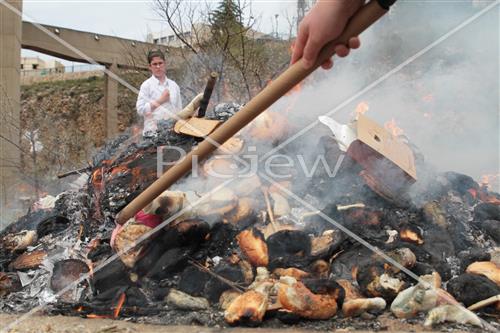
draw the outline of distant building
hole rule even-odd
[[[21,62],[20,67],[22,71],[30,71],[35,70],[44,71],[52,73],[65,73],[65,68],[62,63],[56,60],[44,60],[38,57],[21,57]]]
[[[172,47],[184,47],[183,39],[193,46],[209,41],[211,37],[211,32],[210,25],[202,23],[196,23],[191,26],[191,29],[183,32],[178,36],[171,31],[165,31],[152,33],[148,34],[146,41],[150,43]],[[275,37],[249,28],[246,32],[246,37],[256,40],[274,40]]]

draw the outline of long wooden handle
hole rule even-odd
[[[319,55],[313,67],[305,69],[301,60],[292,65],[251,100],[238,112],[223,124],[208,137],[220,145],[233,136],[286,93],[305,78],[327,60],[334,55],[335,46],[339,44],[347,44],[349,39],[360,34],[387,12],[376,0],[372,0],[361,8],[350,20],[340,37],[324,46]],[[116,217],[116,223],[123,224],[173,184],[192,169],[193,156],[197,156],[196,161],[201,161],[214,151],[217,147],[205,139],[180,161],[169,169],[165,173],[125,207]]]

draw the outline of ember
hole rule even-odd
[[[342,324],[350,317],[374,318],[391,313],[397,318],[415,318],[421,313],[427,314],[426,325],[437,325],[444,320],[483,326],[478,316],[490,320],[499,307],[495,297],[500,291],[497,241],[500,219],[498,196],[469,177],[455,173],[433,174],[441,180],[415,194],[408,190],[416,179],[407,174],[397,178],[405,184],[398,186],[378,177],[386,164],[360,159],[362,150],[356,152],[356,159],[348,155],[335,177],[318,176],[305,180],[290,177],[281,183],[267,184],[258,172],[250,177],[238,179],[230,186],[217,189],[225,180],[214,179],[213,172],[234,175],[239,173],[227,159],[217,158],[206,161],[196,179],[186,178],[175,189],[164,192],[138,214],[112,233],[116,213],[155,179],[157,164],[156,148],[168,144],[189,149],[197,143],[193,138],[173,132],[167,123],[157,138],[140,141],[119,138],[97,154],[88,185],[79,191],[62,193],[50,212],[32,212],[2,232],[0,258],[0,305],[3,311],[25,312],[40,302],[49,302],[49,313],[82,316],[88,318],[122,318],[126,317],[175,318],[177,323],[193,323],[264,326],[272,322],[297,323],[303,320],[320,320]],[[265,123],[260,132],[240,136],[219,153],[245,155],[248,146],[263,139],[281,140],[287,126],[276,117],[259,119]],[[334,161],[343,152],[333,139],[322,137],[318,143]],[[317,204],[318,210],[305,210],[284,190],[302,189],[301,196]],[[217,106],[210,117],[223,121],[236,111],[234,105]],[[391,261],[356,242],[342,228],[346,228],[382,251]],[[457,301],[477,308],[463,316],[457,315]],[[411,167],[429,173],[424,163],[418,158]],[[371,153],[370,158],[384,158],[383,152]],[[166,155],[165,160],[172,161],[180,156]],[[392,172],[401,171],[391,162]],[[368,106],[359,105],[360,112]]]

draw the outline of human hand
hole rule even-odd
[[[311,68],[314,64],[318,56],[319,52],[324,45],[340,36],[344,29],[349,19],[362,5],[365,1],[357,0],[340,0],[336,1],[318,1],[308,14],[304,18],[300,24],[297,39],[294,46],[291,62],[293,64],[303,57],[304,68]],[[360,45],[359,38],[353,37],[348,42],[348,46],[340,44],[335,47],[335,53],[340,57],[344,57],[348,55],[351,48],[356,50]],[[334,65],[331,59],[322,64],[322,68],[329,69]]]
[[[170,93],[168,89],[165,89],[161,95],[158,99],[158,103],[161,104],[162,104],[170,100]]]

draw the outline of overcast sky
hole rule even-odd
[[[153,9],[153,0],[121,0],[117,1],[107,0],[103,1],[89,0],[23,0],[23,19],[28,21],[85,31],[144,41],[148,32],[158,32],[167,29],[167,24]],[[283,32],[288,30],[289,24],[284,16],[292,17],[296,12],[296,0],[263,0],[257,1],[253,0],[252,5],[252,13],[254,17],[259,18],[259,28],[264,32],[269,33],[275,31],[275,15],[278,14],[278,29]],[[51,58],[39,53],[23,49],[23,56],[39,56],[43,58]],[[205,0],[192,2],[205,3]],[[211,1],[217,3],[220,1]]]

